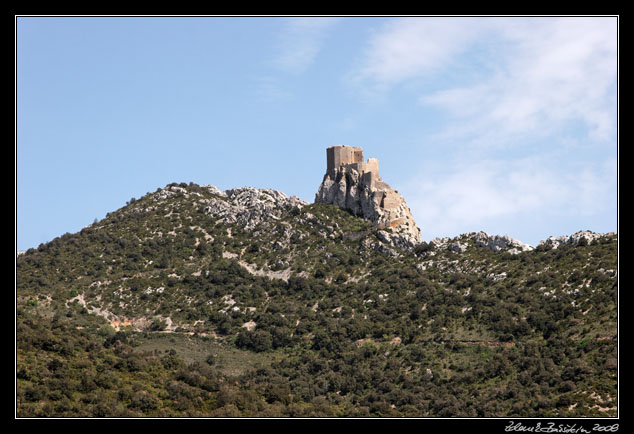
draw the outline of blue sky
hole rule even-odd
[[[244,186],[275,189],[311,202],[326,170],[325,147],[337,144],[364,147],[365,157],[379,158],[381,178],[405,196],[425,240],[479,230],[507,235],[533,245],[549,236],[569,234],[584,229],[600,232],[617,231],[617,17],[21,17],[16,19],[16,249],[26,250],[68,232],[73,233],[140,196],[173,182],[211,184],[223,189]]]

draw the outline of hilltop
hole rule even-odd
[[[617,235],[613,234],[569,237],[533,248],[503,236],[474,233],[402,247],[380,234],[391,232],[332,204],[305,202],[273,190],[245,187],[222,191],[214,187],[183,183],[169,185],[129,203],[79,232],[64,235],[17,257],[17,416],[299,416],[520,417],[615,416],[617,407]]]

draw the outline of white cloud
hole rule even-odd
[[[369,83],[380,88],[392,85],[403,80],[438,71],[450,64],[455,56],[464,50],[472,39],[480,32],[482,22],[472,18],[422,18],[402,18],[389,21],[373,35],[365,52],[360,67],[353,72],[354,80]]]
[[[393,86],[408,80],[424,78],[429,87],[434,86],[438,89],[419,96],[419,103],[444,110],[455,118],[450,126],[440,132],[437,138],[452,143],[462,141],[483,146],[509,146],[530,135],[544,137],[569,126],[571,122],[581,122],[589,139],[596,141],[613,140],[616,126],[616,91],[617,51],[616,18],[603,17],[519,18],[429,18],[423,17],[391,20],[371,38],[361,64],[353,73],[356,83],[372,91],[387,91]]]
[[[273,62],[276,67],[284,72],[293,73],[300,73],[304,71],[312,64],[322,47],[329,30],[340,19],[328,17],[306,17],[302,18],[284,18],[284,27],[280,35],[279,53]]]
[[[425,238],[456,235],[463,232],[481,230],[485,227],[518,227],[522,223],[526,226],[520,231],[547,237],[551,229],[538,227],[537,218],[543,224],[570,228],[572,233],[594,219],[606,220],[616,209],[616,162],[609,150],[616,152],[616,98],[617,48],[616,17],[546,17],[540,18],[413,18],[392,20],[377,30],[370,40],[359,64],[351,74],[357,86],[369,93],[388,94],[394,87],[405,84],[418,108],[437,109],[448,116],[438,117],[437,132],[420,138],[425,147],[432,148],[427,166],[417,177],[398,189],[404,195]],[[432,160],[442,150],[441,160]]]
[[[610,161],[594,166],[585,166],[574,172],[560,171],[558,167],[542,158],[529,158],[510,162],[497,160],[475,161],[455,165],[447,164],[448,170],[430,168],[421,171],[422,175],[399,189],[406,199],[424,238],[430,239],[436,236],[454,236],[464,232],[481,230],[492,221],[530,221],[531,216],[569,219],[574,222],[578,217],[597,215],[614,206],[615,190],[614,162]]]
[[[303,18],[291,17],[282,19],[282,26],[278,35],[279,41],[275,49],[276,53],[268,65],[278,72],[289,74],[300,74],[307,70],[315,60],[322,47],[329,30],[340,19],[336,18],[323,17]],[[254,95],[257,101],[263,103],[277,103],[293,99],[293,95],[282,77],[272,71],[269,75],[254,77]]]

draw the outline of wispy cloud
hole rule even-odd
[[[586,166],[577,171],[561,171],[556,163],[540,157],[532,157],[513,161],[487,160],[458,163],[449,161],[446,169],[425,168],[423,176],[399,188],[405,196],[424,237],[431,238],[441,235],[454,236],[463,232],[480,230],[491,221],[506,219],[525,220],[531,216],[543,216],[549,218],[575,219],[579,217],[595,215],[613,207],[616,196],[616,164],[613,158],[592,166]],[[544,238],[553,234],[542,234]]]
[[[453,62],[456,55],[466,49],[475,36],[483,30],[483,22],[472,18],[403,18],[389,21],[374,33],[368,44],[360,64],[352,73],[352,81],[365,83],[377,89],[382,90],[401,81],[438,72]]]
[[[267,64],[268,70],[266,74],[253,79],[255,100],[260,103],[278,103],[293,99],[293,93],[289,89],[287,81],[289,76],[296,76],[306,72],[315,61],[324,44],[330,28],[338,22],[340,18],[318,17],[296,18],[281,18],[281,26],[277,35],[277,42],[273,48],[274,54]]]
[[[435,155],[442,151],[444,159],[442,164],[419,171],[414,178],[400,187],[424,235],[431,237],[481,229],[492,221],[528,221],[536,215],[581,222],[585,217],[615,211],[616,187],[616,103],[617,45],[616,18],[603,17],[485,18],[424,18],[393,19],[375,31],[349,78],[360,89],[371,94],[385,95],[400,87],[400,104],[408,104],[405,94],[410,94],[411,110],[426,114],[432,109],[443,115],[435,133],[428,133],[419,140]]]
[[[276,68],[288,73],[300,73],[305,71],[314,61],[322,47],[326,37],[330,28],[340,20],[339,18],[329,17],[306,17],[304,18],[284,18],[284,25],[279,38],[279,53],[273,61]]]
[[[494,144],[504,140],[510,141],[526,134],[545,135],[566,127],[571,122],[581,122],[591,140],[604,141],[613,137],[616,126],[615,86],[616,82],[616,28],[614,20],[602,18],[561,18],[561,19],[509,21],[495,22],[495,29],[500,38],[508,41],[509,49],[500,56],[501,67],[487,79],[469,85],[442,90],[421,97],[419,102],[441,108],[456,116],[465,127],[453,131],[449,136],[453,140],[470,136],[485,138]]]
[[[390,21],[371,38],[360,64],[352,73],[355,83],[370,91],[383,92],[398,84],[414,79],[433,81],[437,90],[418,95],[418,103],[438,108],[454,117],[455,121],[449,130],[441,131],[438,137],[446,141],[467,140],[471,142],[496,146],[510,143],[528,133],[544,135],[565,127],[571,122],[581,122],[591,140],[604,141],[613,137],[616,125],[615,93],[616,79],[616,19],[607,17],[588,18],[570,17],[564,18],[407,18]]]

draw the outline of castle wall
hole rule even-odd
[[[354,147],[356,148],[352,148],[352,163],[356,163],[363,162],[363,152],[362,148],[358,147]]]
[[[363,151],[361,147],[353,147],[338,145],[327,148],[327,171],[333,171],[342,165],[344,165],[363,162]]]
[[[379,174],[379,160],[376,158],[369,158],[366,164],[366,172],[371,172],[375,174],[377,177]]]
[[[383,199],[382,207],[387,210],[398,208],[402,202],[402,200],[399,194],[393,191],[387,191],[386,194]]]
[[[371,189],[375,189],[375,185],[378,177],[378,175],[371,171],[370,171],[363,173],[361,177],[362,183],[367,186]]]
[[[326,149],[327,157],[327,172],[333,172],[335,167],[335,155],[334,148],[330,147]]]
[[[379,161],[375,158],[369,158],[367,162],[363,162],[363,151],[361,147],[353,147],[338,145],[327,148],[327,171],[332,174],[338,168],[343,165],[349,166],[357,171],[361,174],[363,183],[373,189],[376,182],[380,181],[379,172]]]

